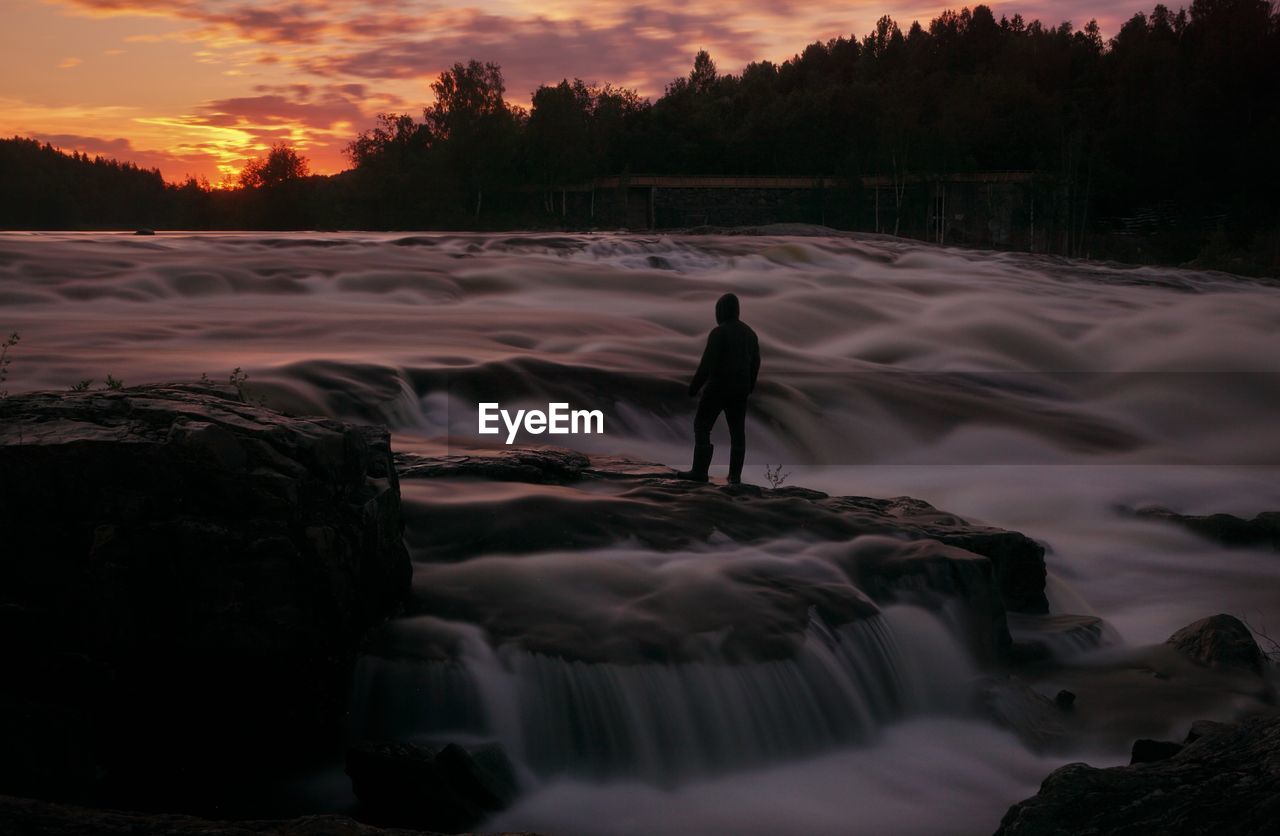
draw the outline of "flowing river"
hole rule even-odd
[[[1047,545],[1051,611],[1103,617],[1111,644],[1082,652],[1104,660],[1153,646],[1190,621],[1222,611],[1280,632],[1280,559],[1268,549],[1223,548],[1177,527],[1124,513],[1153,504],[1190,514],[1280,510],[1280,295],[1274,282],[1174,268],[1142,268],[949,249],[875,236],[654,236],[615,234],[224,234],[0,233],[0,331],[20,333],[5,386],[11,391],[69,388],[79,382],[225,381],[239,367],[250,396],[287,410],[390,425],[396,449],[431,453],[476,444],[476,403],[489,400],[510,408],[560,402],[604,412],[604,434],[520,439],[687,467],[693,401],[684,394],[722,292],[739,294],[743,319],[759,333],[764,364],[748,418],[747,481],[766,484],[765,466],[780,465],[788,483],[841,495],[918,497],[952,513],[1024,533]],[[397,641],[422,653],[447,632],[462,650],[449,662],[366,660],[359,671],[353,721],[361,734],[502,741],[529,789],[488,827],[566,833],[991,833],[1009,804],[1033,793],[1051,768],[1072,760],[1124,763],[1130,730],[1181,734],[1187,714],[1171,706],[1156,726],[1125,725],[1134,709],[1116,708],[1117,737],[1095,736],[1065,755],[1041,755],[969,710],[966,686],[979,669],[943,619],[912,606],[900,606],[834,631],[815,619],[796,658],[738,665],[706,652],[691,662],[571,661],[492,642],[477,625],[417,616],[397,625]],[[686,584],[690,610],[734,594],[732,566],[761,559],[821,563],[820,548],[784,526],[773,541],[746,549],[714,536],[705,550],[654,553],[631,541],[582,552],[471,556],[460,564],[420,563],[415,582],[449,595],[517,596],[519,573],[541,572],[543,605],[528,630],[550,630],[567,615],[602,626],[660,582]],[[410,545],[431,535],[414,529],[414,507],[477,506],[537,525],[535,499],[552,501],[554,489],[513,483],[439,486],[405,483]],[[352,801],[339,773],[310,787],[336,809]],[[1104,687],[1119,707],[1133,686],[1120,679]],[[715,475],[723,476],[728,444],[720,425]]]

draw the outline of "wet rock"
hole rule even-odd
[[[1131,752],[1130,764],[1150,763],[1167,759],[1181,751],[1184,745],[1170,741],[1163,741],[1148,739],[1139,739],[1134,742]]]
[[[1214,721],[1204,720],[1198,720],[1192,724],[1183,742],[1184,746],[1204,737],[1224,731],[1228,730],[1232,728],[1231,724]]]
[[[1097,616],[1060,613],[1034,615],[1027,613],[1009,613],[1009,632],[1018,648],[1016,656],[1021,661],[1038,661],[1046,659],[1065,659],[1087,650],[1093,650],[1111,642],[1114,632]]]
[[[772,490],[772,495],[777,496],[785,496],[794,497],[811,500],[823,500],[829,498],[829,495],[823,492],[796,486],[789,486],[785,485]]]
[[[922,541],[906,544],[880,538],[860,538],[849,545],[850,554],[841,559],[859,587],[880,604],[902,602],[937,610],[951,607],[963,622],[962,629],[968,634],[970,647],[982,663],[1002,662],[1008,655],[1011,643],[1004,606],[990,560],[972,552],[932,541]]]
[[[589,458],[579,453],[565,449],[546,447],[490,451],[483,455],[460,454],[435,458],[427,458],[410,454],[395,454],[396,464],[402,478],[430,478],[469,477],[500,481],[509,481],[548,484],[565,484],[580,480],[590,466]]]
[[[69,798],[92,792],[120,800],[176,799],[184,793],[215,797],[219,780],[248,780],[330,740],[341,725],[355,652],[366,631],[397,608],[408,589],[410,568],[402,537],[399,489],[386,431],[328,420],[293,418],[242,402],[233,387],[163,386],[104,392],[30,394],[0,401],[0,531],[0,618],[7,666],[0,685],[0,725],[23,725],[22,746],[9,749],[0,770],[0,789]]]
[[[1162,507],[1149,507],[1133,510],[1133,514],[1141,518],[1164,521],[1181,526],[1207,539],[1229,546],[1237,547],[1254,546],[1270,546],[1273,550],[1280,551],[1280,512],[1263,512],[1250,519],[1246,519],[1223,513],[1207,515],[1184,515]]]
[[[1065,711],[1073,709],[1076,699],[1076,694],[1070,690],[1062,689],[1055,695],[1054,702],[1058,708]]]
[[[1062,721],[1062,714],[1055,702],[1042,695],[1015,676],[990,677],[980,684],[978,692],[979,708],[997,724],[1012,731],[1028,746],[1037,751],[1050,751],[1060,747],[1066,741],[1067,731]]]
[[[1272,834],[1280,815],[1280,715],[1270,714],[1251,718],[1197,739],[1175,754],[1157,762],[1100,769],[1081,763],[1070,764],[1050,773],[1035,796],[1012,806],[1004,817],[996,836],[1064,836],[1083,833],[1132,834]]]
[[[1218,614],[1195,622],[1175,632],[1166,642],[1199,664],[1216,669],[1235,669],[1262,675],[1263,656],[1249,628],[1238,619],[1226,614]]]
[[[439,747],[420,744],[383,742],[360,744],[348,749],[346,769],[365,816],[375,821],[454,833],[474,827],[486,816],[509,806],[518,795],[518,785],[513,766],[500,746],[490,745],[468,748],[450,744]]]
[[[1015,640],[1010,644],[1009,661],[1015,666],[1026,666],[1048,661],[1051,657],[1051,653],[1047,645],[1040,643],[1028,643]]]
[[[758,498],[763,496],[766,489],[758,485],[743,482],[734,484],[727,484],[717,487],[720,491],[729,495]]]
[[[747,485],[727,487],[675,480],[669,467],[594,456],[584,468],[580,454],[548,448],[516,448],[509,451],[473,452],[463,457],[396,456],[402,479],[476,476],[539,485],[581,485],[581,492],[528,491],[503,503],[503,514],[496,514],[492,500],[483,496],[473,503],[451,502],[445,507],[430,505],[412,509],[417,526],[433,533],[414,556],[427,561],[454,561],[485,554],[525,554],[544,551],[600,548],[631,540],[661,552],[706,543],[715,534],[746,545],[798,533],[812,540],[844,542],[860,535],[885,535],[912,540],[933,540],[987,557],[1006,610],[1046,614],[1044,547],[1021,533],[975,524],[914,498],[833,497],[789,485],[774,491]]]
[[[522,650],[587,662],[644,663],[715,659],[734,663],[793,658],[803,644],[813,616],[832,629],[875,615],[879,604],[908,603],[926,606],[957,625],[970,648],[981,661],[1005,662],[1011,647],[1005,613],[1012,607],[1044,610],[1044,548],[1021,534],[974,524],[913,498],[834,497],[790,485],[774,491],[751,485],[700,484],[674,479],[670,467],[609,456],[585,457],[555,448],[518,448],[508,451],[465,450],[447,457],[399,456],[416,575],[409,614],[480,625],[493,643],[516,643]],[[649,561],[620,561],[589,554],[619,549],[655,552]],[[755,545],[786,542],[786,557]]]

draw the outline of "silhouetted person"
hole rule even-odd
[[[695,444],[692,469],[677,473],[680,478],[706,482],[714,449],[710,439],[710,433],[720,413],[724,412],[730,433],[731,445],[728,483],[739,483],[745,456],[745,420],[747,400],[754,388],[760,367],[760,357],[758,339],[754,331],[739,319],[740,308],[737,296],[729,292],[718,299],[715,308],[717,326],[710,332],[700,364],[689,387],[691,397],[703,390],[694,421]]]

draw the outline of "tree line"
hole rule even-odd
[[[536,227],[560,224],[555,189],[601,176],[632,173],[828,176],[856,186],[862,176],[1021,170],[1040,171],[1071,190],[1082,229],[1100,238],[1123,225],[1144,231],[1158,244],[1148,257],[1172,262],[1193,259],[1274,273],[1280,263],[1280,206],[1275,152],[1280,139],[1280,13],[1268,0],[1196,0],[1177,13],[1162,5],[1135,15],[1107,42],[1093,20],[1079,28],[995,15],[982,4],[904,28],[886,15],[865,36],[814,43],[786,62],[753,62],[738,73],[722,73],[706,51],[654,101],[625,88],[566,80],[536,89],[527,108],[509,101],[500,67],[477,61],[455,64],[431,85],[435,100],[418,114],[386,113],[347,146],[350,169],[333,176],[312,176],[296,150],[280,145],[245,169],[235,190],[210,189],[198,181],[167,185],[157,173],[114,161],[62,155],[29,139],[0,142],[0,169],[9,199],[0,204],[0,226],[151,226],[386,229]]]

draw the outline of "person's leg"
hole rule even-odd
[[[732,484],[740,483],[745,457],[745,435],[746,397],[728,399],[724,406],[724,410],[730,434],[731,445],[728,482]]]
[[[710,440],[711,431],[723,407],[719,398],[704,392],[694,418],[694,438],[695,442],[692,468],[688,471],[681,471],[676,474],[680,478],[704,482],[708,480],[708,471],[714,450]]]
[[[699,403],[694,419],[694,436],[695,446],[706,446],[711,444],[711,433],[718,418],[724,406],[720,398],[712,394],[704,394]]]

